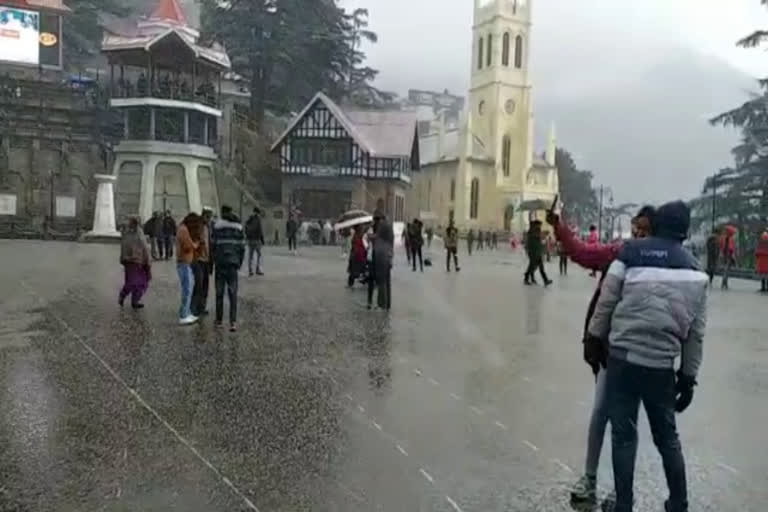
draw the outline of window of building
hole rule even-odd
[[[197,170],[201,201],[201,206],[215,212],[218,211],[218,205],[215,180],[210,166],[198,166]]]
[[[502,140],[502,163],[503,175],[508,178],[510,174],[511,146],[511,140],[509,135],[505,135]]]
[[[523,48],[523,39],[521,35],[516,36],[515,51],[515,67],[519,69],[522,68]]]
[[[395,207],[394,222],[405,222],[405,198],[399,195],[395,195]]]
[[[505,32],[503,36],[502,49],[502,65],[509,66],[510,44],[510,36],[509,32]]]
[[[311,165],[335,167],[349,167],[351,164],[351,145],[349,141],[332,139],[294,139],[291,144],[291,159],[294,165]]]
[[[479,178],[474,178],[471,183],[470,208],[470,219],[478,219],[479,201]]]
[[[493,37],[490,33],[487,37],[487,46],[486,50],[487,56],[487,60],[486,64],[489,68],[492,64],[493,48]]]
[[[455,201],[456,189],[456,185],[455,180],[451,180],[450,185],[450,201]]]
[[[483,56],[484,42],[484,38],[481,37],[479,40],[478,53],[478,69],[482,69],[483,65]]]

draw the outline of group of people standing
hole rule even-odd
[[[253,276],[252,258],[257,255],[257,274],[261,275],[261,250],[264,240],[257,207],[245,230],[230,206],[222,206],[219,218],[213,220],[213,212],[205,209],[201,214],[189,213],[174,230],[176,262],[180,289],[180,302],[178,321],[180,325],[190,325],[198,322],[200,318],[207,315],[210,276],[215,275],[215,322],[217,326],[223,325],[225,293],[229,301],[229,327],[232,332],[237,331],[237,319],[239,271],[244,262],[247,242],[249,249],[249,268]],[[143,238],[138,219],[130,218],[124,230],[121,245],[120,263],[124,266],[124,283],[118,298],[121,307],[129,295],[134,309],[144,308],[141,299],[146,292],[152,276],[149,250]],[[151,240],[157,238],[152,235],[146,235]]]
[[[154,212],[151,218],[147,220],[143,227],[144,234],[148,237],[150,245],[152,258],[156,260],[169,260],[173,257],[177,225],[169,209],[163,214],[158,211]]]
[[[712,231],[706,242],[706,252],[707,264],[706,271],[709,277],[710,288],[713,284],[715,275],[719,268],[722,274],[721,288],[726,291],[729,287],[729,278],[732,270],[737,264],[737,258],[736,229],[731,226],[725,226],[720,234],[716,229]],[[765,229],[758,238],[754,253],[755,261],[755,275],[761,282],[761,293],[768,293],[768,229]]]
[[[495,231],[485,231],[479,230],[475,233],[474,229],[469,229],[466,236],[468,253],[471,257],[473,249],[480,251],[486,248],[490,250],[496,250],[498,247],[498,233]]]
[[[589,306],[583,339],[584,359],[591,368],[596,380],[595,398],[589,426],[584,474],[574,486],[571,495],[572,500],[594,502],[597,498],[597,470],[607,423],[611,422],[612,454],[615,491],[603,503],[603,511],[632,512],[634,469],[638,440],[637,424],[639,404],[643,402],[656,446],[662,458],[670,496],[665,505],[665,512],[688,512],[688,500],[685,465],[674,414],[684,412],[691,403],[701,361],[706,318],[707,276],[699,270],[698,262],[681,244],[687,237],[690,224],[690,211],[685,203],[678,201],[655,208],[649,206],[642,208],[632,222],[633,240],[608,244],[595,241],[585,243],[575,236],[568,225],[552,212],[547,215],[564,253],[581,266],[601,273],[600,283]],[[674,366],[676,358],[680,358],[680,367],[676,372]]]

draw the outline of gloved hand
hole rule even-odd
[[[697,384],[695,378],[684,374],[681,369],[676,373],[677,379],[675,385],[675,393],[676,397],[675,408],[676,412],[681,413],[687,409],[692,402],[694,391],[694,386]]]
[[[607,364],[607,346],[605,342],[599,338],[587,333],[583,341],[583,356],[586,363],[591,366],[595,375],[599,373],[600,367],[606,368]]]
[[[558,214],[553,210],[547,210],[546,217],[546,219],[547,223],[554,227],[555,227],[559,224],[560,218]]]

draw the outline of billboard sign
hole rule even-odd
[[[5,61],[36,65],[39,63],[40,43],[39,29],[40,15],[36,12],[4,6],[0,6],[0,60]]]

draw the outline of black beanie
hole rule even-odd
[[[667,203],[661,206],[657,209],[652,221],[653,229],[653,234],[658,237],[683,241],[688,237],[688,232],[690,228],[690,208],[682,201],[677,201]]]

